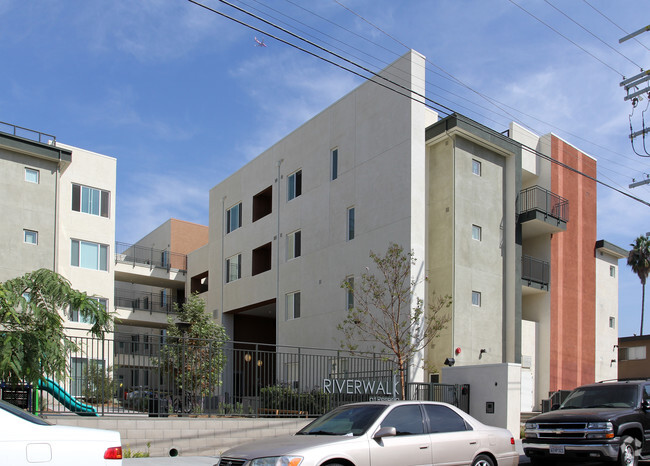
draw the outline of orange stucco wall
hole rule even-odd
[[[206,226],[176,219],[171,219],[170,250],[174,253],[183,254],[187,254],[207,244],[209,239],[209,228]],[[181,268],[185,268],[185,266],[180,264],[174,264],[174,261],[179,260],[175,255],[170,258],[172,267]]]
[[[597,234],[597,186],[596,182],[557,164],[552,164],[551,175],[551,191],[569,200],[569,219],[566,232],[554,234],[551,240],[551,325],[550,390],[571,389],[582,384],[594,382],[595,374],[595,353],[596,269],[594,250]],[[551,152],[553,159],[596,178],[596,161],[552,135],[551,140]]]

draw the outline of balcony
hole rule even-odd
[[[119,281],[139,283],[167,288],[183,288],[186,279],[187,255],[143,246],[116,242],[115,249],[115,279]]]
[[[522,234],[523,238],[547,234],[557,233],[566,230],[566,225],[569,218],[569,204],[568,200],[539,186],[534,186],[521,191],[518,201],[518,220],[522,227]]]
[[[165,324],[169,315],[176,315],[171,297],[170,298],[168,290],[163,289],[156,292],[135,291],[116,288],[115,293],[115,298],[116,318],[122,321],[139,322]]]
[[[549,291],[550,277],[550,263],[529,256],[523,255],[522,258],[522,294],[531,294],[537,292]]]

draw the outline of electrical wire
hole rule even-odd
[[[586,0],[583,0],[588,6],[598,13],[624,33],[629,36],[629,32],[624,29],[599,10]],[[636,38],[633,38],[636,42],[647,50],[650,51],[650,49]]]

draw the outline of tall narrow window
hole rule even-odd
[[[354,308],[354,276],[350,276],[346,278],[347,285],[346,290],[346,307],[348,310]]]
[[[472,225],[472,239],[479,241],[483,240],[482,239],[482,229],[480,226],[476,225]]]
[[[81,212],[104,217],[108,217],[110,208],[109,192],[107,191],[81,185],[73,184],[72,187],[72,210],[74,211]]]
[[[334,149],[332,149],[331,154],[331,180],[333,180],[337,179],[338,175],[338,148]]]
[[[28,244],[38,245],[38,232],[36,231],[24,229],[24,242]]]
[[[226,212],[226,226],[227,228],[226,233],[229,233],[241,227],[242,225],[242,204],[240,203],[230,208]]]
[[[354,239],[355,235],[355,209],[356,208],[352,207],[347,209],[347,236],[346,238],[348,241]]]
[[[613,329],[616,327],[616,321],[615,317],[611,317],[610,315],[609,320],[609,327]]]
[[[301,230],[296,231],[288,234],[287,237],[287,260],[293,259],[301,256]]]
[[[25,168],[25,181],[37,184],[39,183],[40,175],[40,174],[39,170],[29,168]]]
[[[302,189],[302,174],[301,170],[299,170],[288,176],[288,201],[289,201],[301,195]]]
[[[108,246],[100,244],[77,240],[71,240],[71,265],[73,266],[95,270],[108,271]]]
[[[610,276],[612,277],[616,277],[616,267],[614,266],[610,266]]]
[[[481,176],[481,162],[473,159],[472,162],[472,172],[474,175]]]
[[[286,294],[286,310],[287,320],[296,319],[300,317],[300,292],[295,292]]]
[[[241,278],[241,254],[239,254],[226,259],[226,282],[228,283],[237,280]]]
[[[477,307],[481,307],[481,292],[476,291],[472,291],[472,305]]]

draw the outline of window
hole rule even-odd
[[[288,196],[287,200],[289,201],[301,195],[302,189],[302,175],[301,170],[299,170],[288,176]]]
[[[72,187],[72,210],[98,216],[107,217],[109,216],[109,192],[107,191],[81,185],[73,184]]]
[[[472,305],[474,306],[481,307],[481,293],[477,291],[472,291]]]
[[[445,406],[440,405],[424,404],[424,409],[429,421],[429,433],[455,432],[469,430],[463,418],[453,411]]]
[[[338,176],[338,149],[336,148],[337,149],[332,149],[331,154],[331,180],[336,180]]]
[[[253,276],[267,271],[271,270],[272,266],[272,243],[268,243],[257,248],[252,251],[252,272],[251,272]]]
[[[287,260],[293,259],[301,256],[301,230],[296,231],[288,234],[287,237]]]
[[[610,277],[616,277],[616,267],[614,266],[610,266]]]
[[[270,186],[265,189],[253,197],[252,216],[252,221],[254,222],[272,213],[272,186]]]
[[[241,278],[241,254],[239,254],[226,259],[226,283],[232,282]]]
[[[482,227],[481,227],[477,225],[472,225],[472,239],[477,241],[481,241],[482,239]]]
[[[635,347],[619,347],[619,361],[628,360],[642,360],[646,359],[646,346],[637,346]]]
[[[348,286],[346,288],[346,309],[350,309],[354,308],[354,276],[350,276],[346,278],[346,282]]]
[[[382,427],[395,427],[398,436],[405,435],[418,435],[424,433],[424,427],[421,410],[419,404],[412,404],[414,405],[399,406],[392,410],[384,419],[381,424]]]
[[[347,209],[347,239],[348,241],[354,239],[355,235],[355,209],[356,208],[352,207]]]
[[[286,294],[286,315],[288,320],[296,319],[300,317],[300,292],[295,292]]]
[[[242,204],[240,203],[226,210],[226,233],[229,233],[241,227],[242,225]]]
[[[472,161],[472,172],[474,175],[481,176],[481,162],[474,159]]]
[[[36,231],[24,229],[24,242],[28,244],[38,245],[38,232]]]
[[[108,246],[105,245],[77,240],[72,240],[71,245],[71,265],[88,269],[106,271],[108,270]]]
[[[40,179],[40,174],[39,170],[29,168],[25,168],[25,181],[33,183],[38,184]]]
[[[609,317],[609,327],[611,328],[615,328],[615,321],[616,321],[615,317]]]
[[[74,322],[78,322],[88,324],[94,324],[93,320],[87,317],[85,317],[76,309],[70,308],[68,315],[70,321]],[[108,299],[104,298],[97,298],[93,297],[92,299],[100,303],[105,310],[109,309],[108,308]]]

